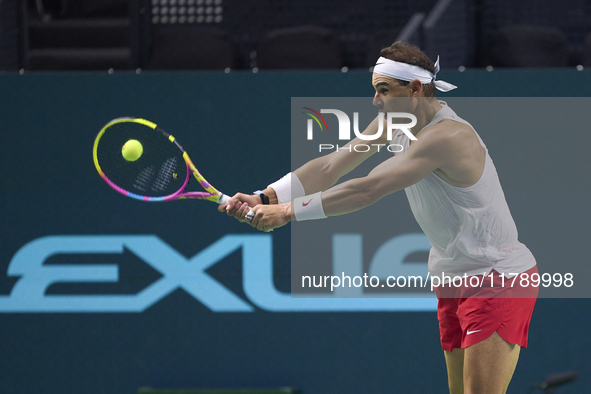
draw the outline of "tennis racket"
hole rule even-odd
[[[101,129],[94,142],[93,157],[96,169],[105,182],[115,190],[123,195],[147,202],[178,200],[176,199],[201,199],[223,204],[227,203],[230,197],[220,192],[205,180],[192,162],[187,153],[174,137],[160,128],[156,124],[144,119],[126,117],[112,120]],[[205,191],[201,192],[185,192],[192,174]],[[246,218],[251,221],[255,214],[250,208]]]

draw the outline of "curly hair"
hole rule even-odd
[[[434,74],[435,70],[434,64],[425,53],[416,46],[404,41],[398,41],[387,47],[382,49],[379,56],[395,61],[409,64],[420,67]],[[436,91],[434,82],[433,81],[427,84],[423,84],[423,94],[427,97],[434,97]],[[406,85],[409,81],[399,81]]]

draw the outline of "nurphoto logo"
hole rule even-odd
[[[387,140],[391,141],[395,130],[400,130],[412,140],[418,140],[409,129],[413,127],[417,124],[417,119],[415,115],[405,112],[390,112],[386,113],[380,112],[378,116],[378,129],[376,133],[368,135],[362,133],[359,129],[359,112],[353,112],[353,132],[356,138],[365,141],[373,141],[381,137],[384,131],[384,120],[386,120],[386,126]],[[349,116],[343,111],[336,109],[320,109],[320,112],[308,107],[302,107],[310,112],[305,112],[310,118],[307,119],[307,140],[314,140],[314,124],[316,123],[321,131],[328,130],[328,126],[323,114],[332,114],[337,117],[338,125],[338,139],[347,141],[351,140],[351,122]],[[362,152],[366,152],[370,150],[372,146],[377,146],[379,152],[380,148],[386,144],[355,144],[347,146],[341,146],[330,144],[319,144],[319,152],[326,150],[344,150]],[[392,144],[387,147],[389,152],[397,153],[402,151],[403,147],[398,144]],[[403,123],[394,123],[402,119],[407,119],[411,122]]]

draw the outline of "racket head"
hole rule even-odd
[[[214,201],[218,199],[219,192],[212,187],[205,192],[182,193],[188,184],[191,173],[201,176],[200,184],[205,183],[210,186],[197,171],[187,154],[174,137],[158,127],[155,123],[139,118],[124,117],[115,119],[106,124],[100,131],[95,140],[93,148],[93,157],[95,166],[99,174],[113,189],[126,196],[145,201],[165,201],[182,198],[193,198],[206,199]],[[137,160],[131,161],[124,159],[122,152],[123,145],[130,140],[138,140],[143,149],[141,154]]]

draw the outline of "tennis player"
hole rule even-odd
[[[519,273],[530,275],[537,272],[535,257],[517,238],[517,230],[507,204],[492,160],[484,143],[469,123],[459,117],[446,103],[435,99],[435,90],[448,91],[457,87],[435,78],[439,68],[438,59],[435,65],[420,49],[405,42],[397,42],[382,50],[373,72],[372,83],[376,91],[373,103],[382,112],[410,112],[417,117],[417,125],[410,129],[414,139],[401,131],[396,131],[389,142],[385,132],[380,140],[372,141],[375,149],[364,153],[341,149],[311,161],[266,188],[251,195],[239,193],[220,209],[244,222],[248,206],[252,206],[255,214],[250,224],[260,230],[268,231],[292,221],[321,219],[360,210],[393,193],[404,189],[415,218],[432,244],[429,256],[429,272],[432,277],[447,275],[486,276],[486,285],[477,295],[473,289],[441,286],[437,288],[440,336],[447,366],[450,394],[504,394],[514,372],[521,348],[527,346],[528,330],[537,294],[537,288],[529,292],[512,292],[500,281],[502,273],[506,278]],[[388,143],[403,147],[395,155],[375,167],[367,176],[337,184],[338,180],[376,151],[377,145]],[[377,117],[364,132],[367,136],[376,134],[381,117]],[[364,144],[363,140],[356,138],[348,144]]]

